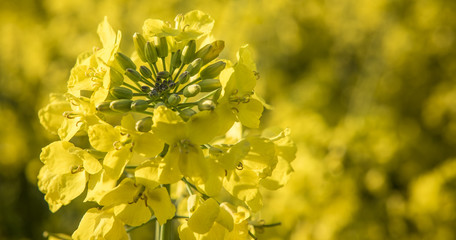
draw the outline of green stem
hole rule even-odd
[[[198,105],[198,102],[192,102],[188,103],[181,103],[176,107],[180,108],[184,108],[186,107]]]
[[[143,111],[144,112],[140,112],[140,113],[149,115],[153,116],[155,114],[153,112]]]
[[[156,63],[153,63],[153,65],[157,73],[157,75],[159,71],[157,66]]]
[[[257,238],[254,234],[249,231],[248,232],[248,233],[252,238],[256,240]]]
[[[166,65],[165,58],[161,58],[163,66],[164,71],[166,71]]]
[[[138,82],[134,81],[133,81],[138,88],[139,89],[141,89],[141,86]],[[141,90],[140,91],[141,93]]]
[[[196,191],[202,195],[203,199],[209,199],[210,197],[204,193],[203,193],[197,189],[198,188],[191,183],[184,177],[181,179],[184,183],[186,183],[187,186],[192,188]]]
[[[259,226],[254,225],[254,227],[271,227],[280,226],[281,224],[281,222],[276,222],[278,223],[267,224],[261,225],[257,225]]]
[[[210,97],[214,95],[218,90],[217,88],[216,90],[215,90],[200,98],[197,102],[198,102],[205,99]]]
[[[148,96],[148,94],[144,93],[133,93],[133,96]]]
[[[136,88],[136,87],[125,82],[123,82],[123,86],[124,85],[138,92],[143,92],[138,88]]]
[[[152,221],[156,220],[156,217],[154,216],[145,223],[141,225],[137,226],[131,227],[127,229],[126,230],[127,233],[132,231],[145,225],[146,224],[147,224]]]
[[[161,239],[161,228],[159,223],[156,219],[155,224],[155,238],[153,238],[157,240]]]
[[[160,240],[171,240],[172,238],[172,228],[173,222],[170,220],[169,219],[166,223],[160,226]],[[169,195],[170,195],[170,184],[164,184],[164,186],[166,189]]]
[[[157,73],[154,67],[151,63],[148,63],[151,69],[154,76],[155,79],[157,77]]]
[[[182,62],[182,64],[178,71],[173,80],[175,82],[178,77],[179,77],[179,75],[183,69],[184,68],[184,64]]]
[[[145,78],[142,77],[141,79],[141,83],[142,82],[149,86],[153,88],[154,86],[154,84],[149,81]]]

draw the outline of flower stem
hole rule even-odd
[[[191,183],[184,177],[181,179],[187,186],[188,187],[192,188],[189,190],[193,189],[202,195],[203,199],[207,199],[210,198],[208,195],[198,190],[198,188]],[[193,192],[192,190],[191,192]]]
[[[140,89],[134,86],[124,82],[123,85],[124,85],[138,92],[142,92]]]
[[[160,240],[171,240],[172,238],[172,230],[173,222],[170,220],[169,219],[166,223],[160,226]],[[163,186],[165,187],[169,195],[170,193],[170,184],[164,184]]]
[[[161,58],[164,71],[166,71],[166,65],[165,58]]]
[[[157,219],[155,222],[155,238],[153,239],[161,239],[161,228],[159,223]]]

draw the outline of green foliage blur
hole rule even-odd
[[[227,42],[222,57],[233,59],[240,46],[248,42],[256,52],[256,60],[260,74],[260,94],[275,108],[263,114],[263,126],[275,125],[292,128],[292,135],[298,146],[298,156],[294,163],[295,172],[284,189],[266,194],[265,207],[261,216],[267,223],[281,221],[281,226],[257,230],[258,239],[456,239],[456,27],[456,2],[441,0],[392,1],[382,0],[254,0],[248,1],[232,0],[107,1],[71,0],[19,0],[0,2],[0,210],[0,239],[41,239],[44,231],[71,234],[76,228],[84,210],[90,208],[80,200],[52,215],[36,185],[36,176],[41,165],[39,158],[40,149],[55,139],[41,128],[36,112],[46,104],[50,92],[63,92],[69,74],[78,54],[100,44],[96,34],[97,25],[107,16],[114,29],[122,31],[124,40],[121,46],[122,52],[132,52],[131,35],[140,30],[145,18],[173,19],[176,14],[198,9],[208,13],[215,19],[214,36]],[[132,239],[141,239],[147,232]]]

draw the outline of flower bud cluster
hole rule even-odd
[[[210,33],[214,22],[210,16],[198,10],[176,17],[174,26],[157,19],[147,19],[143,27],[143,34],[135,33],[132,38],[136,53],[130,57],[118,51],[121,34],[114,31],[106,20],[99,25],[98,32],[104,47],[88,55],[81,55],[71,74],[67,93],[53,96],[51,103],[39,112],[41,123],[52,132],[58,134],[60,139],[43,148],[40,158],[44,164],[39,175],[38,185],[53,212],[66,205],[86,190],[85,201],[95,202],[99,207],[88,210],[72,237],[76,239],[109,238],[114,234],[120,239],[128,239],[127,231],[150,221],[157,221],[161,226],[175,220],[181,222],[177,231],[181,239],[193,239],[211,236],[233,239],[245,239],[254,234],[255,222],[260,222],[250,214],[262,208],[261,186],[274,191],[284,185],[292,170],[290,163],[294,158],[296,149],[288,130],[268,129],[259,134],[246,134],[245,128],[258,128],[264,104],[254,91],[257,79],[251,51],[246,45],[239,50],[237,64],[218,58],[224,47],[224,41],[210,41]],[[187,187],[188,192],[173,190],[182,185]],[[87,144],[78,144],[75,138],[86,139]],[[175,204],[185,204],[188,210],[184,210]],[[99,221],[102,217],[110,221]]]

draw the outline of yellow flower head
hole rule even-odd
[[[261,136],[243,133],[243,128],[258,128],[265,104],[255,93],[258,73],[249,46],[244,46],[238,51],[237,63],[233,64],[228,60],[218,58],[226,43],[210,35],[215,22],[209,15],[196,10],[176,17],[173,24],[157,19],[146,19],[141,33],[135,33],[132,38],[135,52],[130,55],[119,51],[121,33],[114,31],[106,19],[97,27],[102,46],[79,56],[68,81],[66,94],[51,94],[51,103],[39,111],[40,121],[47,130],[59,136],[59,140],[42,149],[41,159],[44,165],[40,171],[38,185],[53,212],[68,204],[87,188],[86,200],[100,205],[87,211],[73,235],[73,239],[129,239],[125,226],[130,231],[150,221],[166,226],[156,234],[166,234],[167,226],[177,219],[187,218],[178,228],[179,236],[183,239],[245,239],[252,235],[251,212],[258,212],[262,206],[261,186],[274,190],[284,185],[292,169],[290,163],[294,158],[295,148],[287,131],[268,131]],[[183,204],[187,204],[189,210],[180,215],[176,215]],[[182,193],[181,185],[186,185],[188,193]]]

